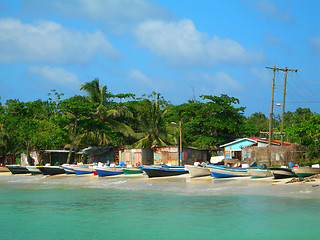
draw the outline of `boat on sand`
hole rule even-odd
[[[95,165],[94,170],[97,174],[100,177],[109,176],[113,176],[123,174],[123,172],[122,168],[102,166],[96,166]]]
[[[188,170],[187,170],[183,167],[177,166],[179,167],[175,167],[163,165],[161,166],[143,166],[142,169],[148,176],[149,178],[158,177],[163,177],[176,176],[189,173],[188,172]]]
[[[297,177],[297,176],[290,168],[278,167],[269,167],[269,169],[272,173],[275,179],[279,179],[288,178]]]
[[[206,167],[204,167],[200,165],[194,166],[196,165],[185,165],[185,167],[188,171],[190,175],[190,177],[197,177],[206,176],[210,176],[211,174],[210,170]]]
[[[252,177],[253,178],[260,178],[271,177],[273,176],[271,171],[267,169],[247,169],[247,171]]]
[[[296,167],[292,168],[292,171],[299,177],[306,177],[318,174],[320,174],[320,168],[312,168],[308,166],[304,166],[306,167]]]
[[[27,174],[31,172],[24,166],[16,165],[15,165],[6,165],[6,166],[10,171],[13,174]]]

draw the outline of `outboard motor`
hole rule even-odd
[[[257,163],[255,162],[253,162],[248,166],[253,167],[257,167]]]
[[[262,166],[262,169],[267,169],[267,165],[266,164],[262,164],[261,168]]]

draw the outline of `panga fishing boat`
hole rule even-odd
[[[207,165],[213,177],[217,178],[221,178],[238,177],[246,177],[251,175],[248,173],[246,168],[236,168],[228,167],[213,165]]]
[[[290,168],[278,167],[269,167],[269,169],[272,173],[275,179],[279,179],[288,178],[297,177],[297,176]]]
[[[75,171],[74,171],[72,166],[74,165],[67,164],[63,164],[61,167],[65,170],[65,172],[67,175],[72,174],[76,174]]]
[[[312,168],[308,166],[304,167],[293,167],[292,170],[298,177],[306,177],[318,174],[320,174],[320,168]]]
[[[94,169],[92,165],[73,165],[72,168],[76,174],[77,175],[89,174],[93,174],[93,171]]]
[[[65,174],[65,170],[62,167],[58,166],[37,166],[43,175],[52,175]]]
[[[108,176],[113,176],[123,174],[123,169],[118,167],[96,166],[95,165],[94,170],[97,174],[99,177]]]
[[[126,175],[133,174],[140,174],[144,172],[139,168],[133,167],[130,168],[124,168],[122,169],[124,174]]]
[[[209,169],[206,167],[204,167],[200,165],[197,166],[193,165],[185,165],[185,167],[188,171],[190,175],[190,177],[194,177],[209,176],[211,175],[210,169]]]
[[[31,172],[24,166],[16,165],[15,165],[6,165],[6,166],[10,171],[13,174],[27,174]]]
[[[260,178],[271,177],[273,176],[271,171],[267,169],[247,169],[247,171],[252,177],[253,178]]]
[[[40,169],[35,166],[26,166],[26,167],[32,175],[38,174],[42,174],[40,170]]]
[[[0,172],[10,172],[10,170],[5,166],[0,166]]]
[[[143,166],[142,169],[148,176],[149,178],[158,177],[162,177],[175,176],[185,174],[189,173],[188,172],[183,166],[172,167],[172,166],[163,165],[161,166],[154,166],[146,167],[148,166]]]

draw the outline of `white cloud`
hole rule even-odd
[[[140,71],[136,69],[131,69],[128,74],[130,79],[131,79],[139,84],[143,84],[141,85],[148,84],[152,84],[151,80],[144,74]]]
[[[288,10],[288,6],[287,5],[281,10],[276,6],[273,4],[268,1],[270,0],[262,0],[258,1],[255,1],[249,2],[249,6],[250,4],[258,13],[263,15],[265,17],[272,20],[279,20],[286,23],[289,23],[293,21],[293,17],[292,14],[287,11],[282,10],[284,9]],[[279,2],[280,1],[276,2],[279,3]]]
[[[184,66],[211,66],[218,63],[225,63],[246,64],[255,63],[264,59],[264,54],[260,53],[255,53],[248,51],[236,41],[229,39],[222,39],[216,36],[211,39],[210,40],[206,34],[197,31],[192,21],[187,19],[185,19],[178,22],[169,23],[161,21],[155,21],[149,20],[139,25],[135,33],[138,40],[142,46],[147,48],[152,52],[167,59],[172,64]]]
[[[106,57],[112,59],[117,59],[120,55],[114,47],[109,43],[104,35],[99,30],[93,33],[74,31],[69,30],[54,22],[50,21],[43,21],[35,25],[24,23],[17,19],[8,18],[0,19],[0,62],[33,61],[40,61],[50,63],[73,63],[86,62],[92,59],[96,53],[101,53]]]
[[[78,78],[76,74],[65,71],[63,68],[59,68],[57,67],[53,68],[48,66],[30,66],[28,69],[31,73],[39,75],[53,83],[73,89],[75,88],[75,85],[79,87],[81,83]]]
[[[311,46],[312,51],[318,55],[319,57],[320,55],[320,38],[313,37],[315,38],[311,38],[310,37],[309,42]]]
[[[214,94],[229,93],[239,92],[243,89],[243,85],[239,82],[231,77],[231,76],[224,72],[217,72],[219,73],[211,74],[203,73],[199,75],[199,79],[203,82],[204,86],[205,86],[202,92],[214,91]]]
[[[149,18],[160,19],[171,17],[170,11],[154,1],[140,0],[63,0],[47,1],[29,0],[25,0],[22,8],[24,13],[29,14],[36,12],[38,16],[48,16],[48,14],[53,13],[68,18],[79,18],[79,19],[97,23],[107,27],[107,28],[119,33],[130,31],[137,23]],[[41,8],[41,12],[37,10]]]

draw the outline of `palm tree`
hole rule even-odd
[[[131,116],[132,114],[127,110],[122,108],[119,104],[115,106],[107,99],[114,95],[106,91],[108,90],[106,86],[100,86],[99,80],[100,79],[96,78],[90,82],[88,82],[81,86],[80,90],[83,90],[87,92],[89,96],[89,101],[98,105],[96,113],[97,113],[99,120],[106,124],[110,127],[119,131],[126,136],[133,135],[134,133],[130,127],[123,123],[115,118],[123,115]],[[98,142],[104,146],[112,141],[108,136],[103,130],[93,133],[93,132],[89,134],[97,141],[94,142]]]
[[[160,94],[156,94],[155,99],[152,101],[146,99],[140,102],[137,107],[139,112],[137,117],[138,125],[138,132],[135,136],[139,140],[133,144],[133,147],[140,148],[144,147],[148,148],[154,145],[159,145],[163,146],[165,145],[172,144],[172,142],[176,142],[173,135],[177,132],[177,127],[171,124],[167,124],[165,121],[165,116],[168,110],[167,107],[161,107]]]

